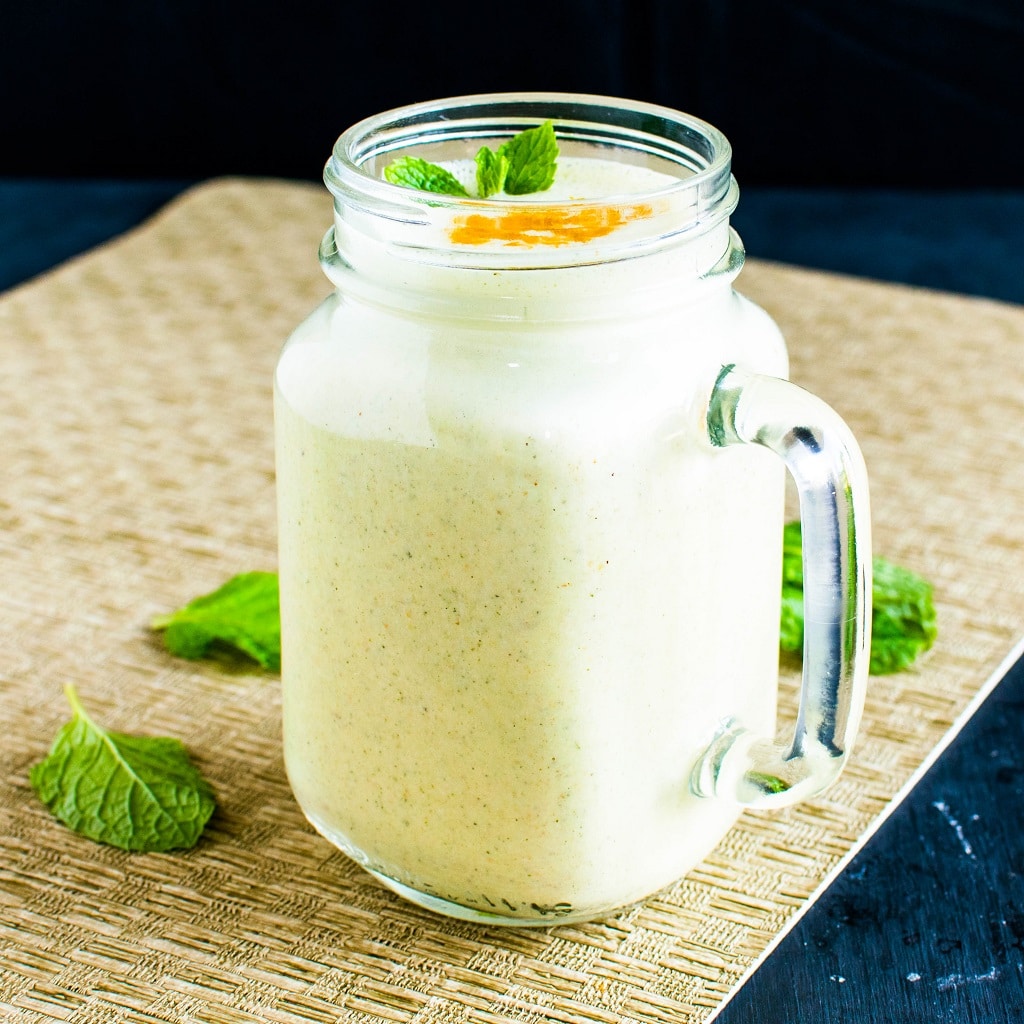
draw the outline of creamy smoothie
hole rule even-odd
[[[721,224],[665,255],[590,264],[579,252],[608,238],[572,243],[563,266],[540,270],[454,270],[406,261],[391,277],[399,288],[448,302],[390,313],[359,291],[332,296],[297,330],[280,358],[276,387],[285,757],[293,791],[315,828],[389,883],[497,919],[577,918],[636,900],[676,879],[708,852],[737,811],[690,794],[693,762],[731,715],[765,735],[773,732],[784,470],[771,455],[752,448],[713,449],[703,425],[707,395],[723,363],[785,376],[785,350],[770,319],[721,282],[695,282],[693,264],[711,268],[730,242]],[[560,160],[555,190],[543,200],[648,193],[672,179],[648,167],[581,157]],[[505,316],[484,319],[481,296],[501,295]]]

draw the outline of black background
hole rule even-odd
[[[1024,85],[1024,4],[1019,0],[820,0],[809,2],[750,0],[517,0],[496,5],[473,2],[215,2],[211,0],[105,0],[7,4],[0,25],[0,95],[5,111],[0,174],[10,177],[69,176],[194,179],[227,173],[317,179],[336,135],[363,116],[405,103],[476,91],[551,90],[603,93],[666,104],[711,120],[732,139],[740,184],[957,188],[1024,187]]]

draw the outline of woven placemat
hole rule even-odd
[[[0,689],[4,735],[0,759],[0,1016],[85,1022],[401,1021],[706,1022],[880,818],[977,699],[1021,634],[1024,611],[1024,434],[1022,430],[1024,309],[752,262],[739,287],[771,311],[789,336],[794,377],[840,409],[862,442],[872,479],[876,550],[933,579],[940,616],[940,642],[911,672],[872,680],[862,737],[845,777],[823,798],[780,813],[747,813],[708,860],[672,889],[610,920],[543,930],[488,929],[438,918],[395,898],[310,830],[290,795],[280,756],[278,680],[230,664],[194,664],[171,659],[147,629],[149,619],[247,569],[275,567],[271,372],[283,338],[328,290],[316,262],[317,243],[330,218],[328,198],[320,188],[285,183],[222,181],[194,189],[141,229],[3,297],[0,303],[2,489],[0,493]],[[182,737],[219,796],[220,808],[200,846],[188,853],[131,855],[76,837],[52,818],[29,788],[28,773],[68,714],[60,689],[71,681],[96,719],[113,729]],[[786,670],[783,701],[791,714],[795,674]]]

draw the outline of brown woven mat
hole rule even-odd
[[[486,929],[436,918],[392,897],[311,831],[291,799],[279,752],[278,680],[229,665],[194,665],[169,658],[145,628],[150,618],[246,569],[275,567],[270,381],[279,346],[290,329],[327,291],[314,256],[330,215],[326,193],[310,185],[224,181],[195,189],[142,229],[0,299],[0,459],[0,684],[4,741],[0,748],[0,1016],[27,1020],[216,1022],[271,1021],[706,1021],[881,816],[978,695],[1019,638],[1024,617],[1024,408],[1024,309],[756,263],[743,272],[739,287],[773,312],[789,336],[794,376],[841,410],[862,441],[872,478],[877,551],[924,573],[936,584],[942,634],[936,648],[911,672],[873,680],[862,738],[848,772],[827,797],[780,814],[747,814],[708,860],[671,890],[612,920],[543,930]],[[26,779],[68,713],[60,689],[71,681],[96,718],[114,729],[181,736],[218,793],[221,807],[201,845],[189,853],[129,855],[75,836],[48,815]]]

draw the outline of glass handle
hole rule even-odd
[[[802,526],[804,622],[803,673],[797,721],[791,741],[783,744],[752,734],[736,721],[726,722],[694,768],[691,787],[698,795],[720,797],[759,807],[793,803],[823,791],[841,772],[858,727],[866,690],[870,637],[871,599],[870,517],[866,471],[858,445],[843,420],[824,402],[788,381],[727,366],[721,371],[710,399],[707,420],[709,439],[717,448],[737,444],[759,444],[781,456],[797,485]]]

